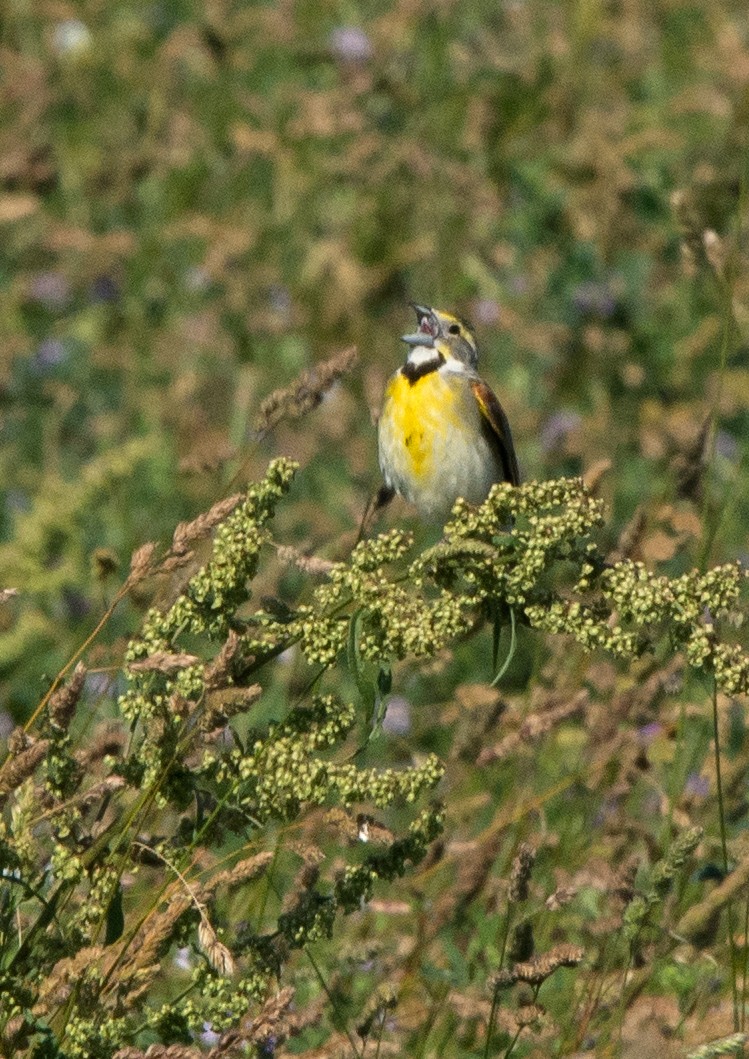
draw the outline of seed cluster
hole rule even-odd
[[[422,859],[443,825],[443,810],[433,803],[398,829],[375,818],[375,811],[413,806],[439,783],[444,769],[434,754],[398,768],[367,768],[354,750],[361,710],[327,689],[341,685],[329,671],[345,661],[368,711],[378,709],[398,659],[432,657],[492,617],[570,638],[588,649],[627,659],[667,646],[730,695],[749,689],[749,658],[735,631],[747,573],[736,563],[668,578],[628,559],[609,563],[595,539],[603,508],[578,479],[495,487],[480,508],[458,501],[440,543],[414,556],[412,536],[397,529],[359,543],[346,562],[296,564],[315,580],[298,606],[275,605],[249,614],[251,583],[271,537],[269,521],[293,480],[295,464],[274,460],[262,482],[176,533],[172,552],[197,533],[215,533],[210,557],[166,611],[151,610],[126,652],[126,689],[117,702],[129,731],[95,737],[86,752],[73,753],[76,711],[85,698],[85,670],[51,695],[36,734],[17,733],[0,773],[0,799],[11,805],[0,825],[0,850],[6,870],[35,881],[24,900],[31,901],[36,887],[53,887],[66,909],[66,935],[46,950],[42,939],[8,987],[0,980],[0,1000],[11,1014],[12,1035],[26,1032],[25,1011],[36,1009],[46,1017],[67,1004],[65,1050],[72,1058],[113,1055],[133,1029],[121,1011],[140,1011],[140,1028],[162,1039],[188,1039],[209,1022],[215,1032],[231,1031],[266,994],[291,950],[330,936],[336,920],[371,899],[378,881],[390,881]],[[340,855],[330,864],[322,848],[287,846],[282,856],[302,858],[271,924],[236,926],[215,899],[218,888],[246,887],[248,908],[275,863],[267,832],[293,831],[306,812],[321,807],[353,823],[340,838]],[[652,915],[700,838],[696,830],[677,840],[644,887],[626,894],[622,931],[635,950],[651,932]],[[532,923],[522,914],[507,936],[511,969],[500,972],[491,987],[540,985],[550,973],[578,963],[582,951],[563,946],[534,957]],[[278,722],[264,721],[266,666],[292,646],[315,670],[314,688]],[[160,872],[159,896],[137,935],[121,931],[123,867]],[[162,1007],[140,1003],[163,975],[163,955],[175,944],[200,955],[189,968],[189,985]],[[484,761],[499,760],[581,707],[574,697],[485,753]],[[244,836],[243,860],[211,874],[196,871],[200,851],[229,834]],[[521,847],[511,873],[508,897],[513,908],[527,901],[534,851]],[[471,864],[457,891],[468,893],[497,857],[492,847]],[[179,841],[165,840],[171,826]]]
[[[357,649],[362,659],[386,664],[407,657],[430,657],[483,621],[487,607],[512,606],[517,619],[545,632],[569,636],[588,650],[603,650],[619,658],[636,658],[666,635],[691,666],[713,673],[720,688],[731,695],[749,688],[749,656],[739,645],[721,642],[715,623],[735,613],[747,575],[737,563],[720,566],[704,573],[695,570],[677,577],[658,575],[631,559],[609,564],[593,536],[603,519],[603,503],[592,497],[580,478],[528,483],[514,489],[505,483],[494,485],[486,502],[476,509],[459,499],[440,543],[409,561],[412,539],[397,529],[359,544],[348,562],[332,566],[327,581],[315,589],[312,600],[282,621],[263,611],[255,616],[256,637],[252,649],[267,651],[280,641],[298,644],[309,662],[329,669],[349,646],[352,619],[357,623]]]

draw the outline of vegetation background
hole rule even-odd
[[[671,575],[747,557],[749,425],[749,267],[745,231],[749,95],[749,18],[745,3],[726,0],[481,0],[237,3],[13,1],[0,25],[0,588],[0,663],[0,736],[27,722],[58,672],[119,600],[83,657],[89,671],[73,734],[81,747],[116,716],[124,649],[150,603],[172,598],[167,578],[120,596],[133,552],[149,541],[170,542],[175,527],[262,476],[271,457],[284,453],[302,464],[290,497],[279,507],[273,535],[306,556],[340,561],[350,553],[367,499],[378,485],[374,418],[386,379],[400,361],[411,299],[459,311],[476,325],[483,351],[482,369],[508,410],[526,479],[585,475],[608,506],[599,546]],[[737,890],[733,921],[720,911],[691,939],[678,930],[683,916],[722,885],[721,825],[735,875],[747,861],[745,700],[719,693],[715,701],[725,769],[724,811],[717,804],[711,684],[665,652],[626,666],[558,637],[524,631],[499,688],[493,689],[491,633],[486,629],[430,659],[396,664],[383,734],[367,748],[370,765],[412,765],[435,751],[447,766],[438,792],[447,813],[438,853],[387,886],[284,971],[300,1016],[253,1045],[263,1054],[463,1056],[577,1054],[674,1055],[745,1027],[748,891]],[[583,947],[586,959],[494,1010],[487,978],[498,969],[511,926],[507,889],[523,843],[536,851],[525,912],[540,952],[562,943]],[[698,824],[705,833],[642,946],[616,948],[622,908],[679,835]],[[304,417],[261,415],[267,395],[353,345],[359,360]],[[292,652],[267,676],[265,718],[282,718],[305,679]],[[308,590],[301,572],[273,566],[256,590],[292,606]],[[438,539],[398,501],[377,527],[412,526],[422,547]],[[209,1024],[181,1042],[185,1055],[220,1047]],[[126,884],[133,909],[149,881],[138,875]],[[162,958],[176,968],[186,949],[175,944]],[[343,668],[339,692],[351,697],[354,680]]]

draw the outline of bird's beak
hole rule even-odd
[[[422,335],[434,337],[438,334],[439,326],[433,310],[429,307],[424,306],[411,302],[411,306],[414,310],[417,316],[419,323],[418,333]],[[421,343],[427,345],[430,343]]]
[[[426,331],[421,331],[417,333],[402,336],[402,341],[410,346],[423,346],[429,348],[434,348],[434,336]]]

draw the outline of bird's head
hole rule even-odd
[[[403,336],[403,341],[413,347],[425,347],[434,349],[436,354],[441,354],[447,362],[451,360],[457,361],[472,369],[476,368],[478,360],[478,350],[475,336],[470,326],[451,313],[411,303],[419,322],[418,331],[414,334]]]

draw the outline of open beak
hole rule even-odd
[[[431,308],[411,302],[411,306],[414,310],[418,318],[419,326],[417,334],[410,336],[404,336],[403,340],[411,345],[423,345],[429,347],[433,346],[435,338],[439,330],[438,322]]]

